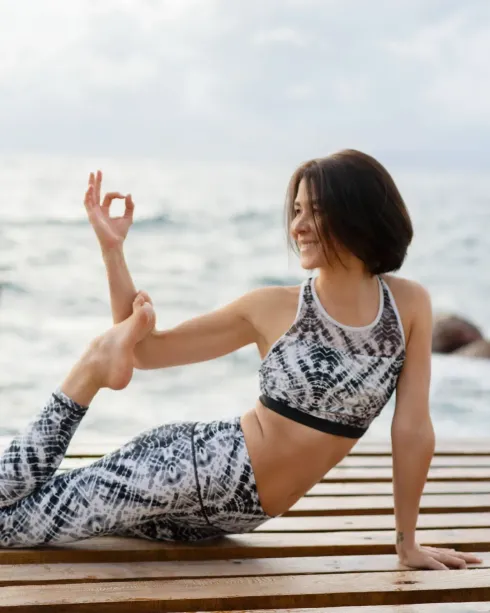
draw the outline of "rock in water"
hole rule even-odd
[[[467,320],[457,315],[442,315],[435,318],[432,337],[432,351],[438,353],[452,353],[472,343],[484,340],[481,331],[473,324]]]
[[[454,352],[457,355],[469,357],[482,358],[490,358],[490,341],[483,339],[482,340],[478,340],[468,344],[466,346],[462,347]]]

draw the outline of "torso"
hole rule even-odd
[[[256,479],[259,496],[265,512],[273,516],[281,514],[287,510],[348,454],[357,440],[320,431],[287,418],[263,406],[258,400],[255,408],[245,413],[241,420],[244,435]],[[262,359],[266,356],[270,349],[290,328],[296,317],[301,287],[285,287],[271,293],[269,308],[263,310],[255,323],[260,333],[258,348]],[[408,339],[409,322],[404,320],[403,310],[398,303],[397,296],[405,280],[385,275],[383,278],[391,290],[399,308],[405,334]],[[363,325],[374,319],[378,306],[373,300],[373,305],[366,305],[366,313],[350,315],[354,319],[358,316],[366,320],[357,325]],[[354,325],[354,321],[348,321],[344,323]],[[330,309],[330,315],[337,316]]]

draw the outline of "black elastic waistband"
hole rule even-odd
[[[266,395],[262,395],[258,398],[264,406],[285,417],[302,424],[323,432],[339,436],[350,438],[357,439],[363,436],[368,428],[361,428],[332,421],[312,415],[303,411],[292,407],[280,401],[274,399]]]

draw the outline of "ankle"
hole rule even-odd
[[[61,391],[79,405],[88,406],[101,388],[105,386],[101,376],[102,372],[102,364],[98,357],[98,352],[91,346],[86,353],[73,368],[64,381],[61,386]]]

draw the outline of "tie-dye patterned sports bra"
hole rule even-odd
[[[312,277],[302,284],[296,318],[290,329],[275,342],[264,359],[259,370],[260,400],[264,406],[286,417],[321,431],[350,438],[360,438],[367,430],[373,419],[379,414],[394,392],[405,357],[405,342],[402,324],[393,296],[387,284],[378,276],[380,297],[378,314],[371,324],[361,327],[353,327],[341,324],[329,316],[319,301]]]

